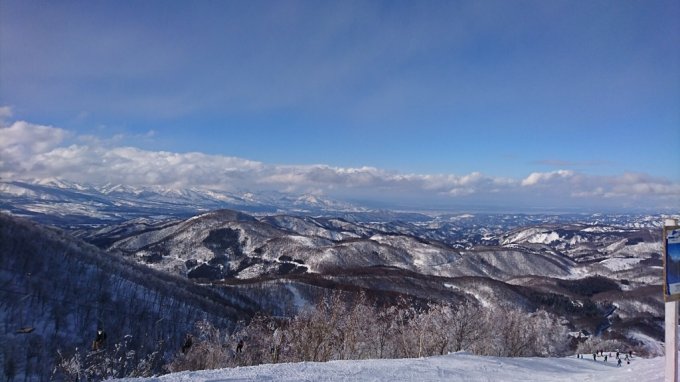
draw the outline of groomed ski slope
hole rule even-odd
[[[301,363],[273,364],[227,369],[175,373],[154,378],[140,379],[125,379],[120,381],[177,382],[277,381],[473,381],[505,381],[568,382],[573,381],[622,382],[626,381],[645,382],[664,381],[664,357],[649,359],[634,358],[630,365],[623,362],[621,367],[617,367],[615,359],[605,363],[599,357],[597,362],[592,360],[592,356],[581,359],[571,358],[504,358],[475,356],[467,353],[457,353],[444,356],[413,359],[368,360],[354,361],[333,361],[325,363],[305,362]]]

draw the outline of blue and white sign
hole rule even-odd
[[[666,299],[674,300],[680,298],[680,228],[676,227],[671,227],[673,228],[665,230],[665,285],[665,295]]]

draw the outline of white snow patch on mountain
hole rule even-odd
[[[558,233],[553,231],[547,231],[541,228],[528,228],[515,233],[510,235],[502,241],[502,245],[506,245],[510,244],[528,242],[528,243],[549,244],[553,242],[561,239]]]
[[[619,232],[620,230],[616,228],[607,226],[595,226],[591,227],[585,228],[581,230],[582,232],[593,233],[598,233],[615,232]]]
[[[245,280],[258,277],[262,274],[266,272],[264,265],[260,264],[256,264],[254,265],[249,267],[244,270],[236,275],[235,277],[239,279],[243,279]]]
[[[616,254],[623,254],[635,256],[640,256],[645,254],[654,253],[660,253],[663,249],[662,242],[641,242],[634,245],[627,245],[619,250]]]
[[[587,239],[580,235],[575,235],[569,240],[569,244],[573,246],[574,245],[584,242],[587,242]]]
[[[605,248],[606,253],[613,253],[621,249],[626,245],[627,241],[627,239],[622,239],[620,240],[615,242]]]
[[[549,244],[560,239],[560,235],[555,232],[549,232],[551,233],[542,232],[544,233],[537,234],[528,239],[528,242],[532,243],[545,244]]]
[[[611,258],[601,261],[600,264],[613,271],[618,271],[630,269],[634,268],[638,264],[639,264],[642,259],[640,258],[621,258],[617,257],[615,258]]]
[[[310,247],[314,247],[319,244],[317,243],[311,238],[303,236],[295,235],[291,235],[287,237],[300,245]]]
[[[578,267],[573,267],[569,269],[570,274],[566,276],[563,278],[572,280],[576,279],[580,279],[588,276],[591,274],[590,270],[586,267],[580,266],[576,266]]]
[[[24,208],[29,211],[36,213],[41,213],[49,215],[57,216],[76,215],[87,216],[91,218],[107,219],[110,216],[101,212],[98,208],[101,204],[93,203],[88,205],[84,204],[66,203],[51,203],[48,202],[44,203],[37,203],[25,205]]]
[[[532,236],[538,233],[542,233],[543,231],[542,229],[530,228],[529,229],[525,229],[507,237],[501,244],[504,245],[516,243],[521,242],[526,240]]]

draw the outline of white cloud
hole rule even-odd
[[[10,173],[19,174],[30,169],[30,167],[25,166],[37,156],[55,149],[65,138],[68,134],[65,130],[48,126],[37,125],[22,121],[17,121],[8,126],[0,126],[0,173],[4,177]]]
[[[16,148],[31,154],[44,152],[56,146],[63,141],[67,134],[65,130],[60,129],[48,126],[37,125],[22,121],[18,121],[7,127],[0,127],[0,149],[5,149]]]
[[[532,173],[524,179],[493,177],[477,172],[464,175],[442,174],[407,174],[370,167],[347,168],[324,165],[277,165],[220,155],[209,155],[197,152],[183,153],[145,150],[133,147],[121,147],[116,139],[100,139],[93,137],[78,137],[77,144],[65,145],[64,141],[69,134],[63,129],[18,121],[0,129],[0,175],[3,179],[52,178],[56,177],[84,183],[110,183],[136,186],[155,185],[179,188],[186,187],[199,187],[225,191],[245,190],[250,191],[273,190],[291,192],[308,193],[382,201],[411,200],[423,205],[432,202],[445,203],[459,201],[497,205],[514,205],[519,201],[528,206],[567,206],[598,205],[603,202],[615,205],[627,205],[643,199],[660,206],[677,207],[680,200],[680,184],[642,174],[627,173],[619,176],[591,176],[569,170]]]
[[[676,196],[680,195],[680,184],[670,182],[668,180],[652,177],[646,174],[634,173],[627,173],[619,177],[609,179],[610,188],[604,194],[605,197],[624,197],[630,195],[655,195]]]
[[[556,180],[563,179],[567,179],[574,176],[576,174],[570,170],[556,170],[558,171],[547,172],[543,173],[537,172],[532,173],[526,178],[522,180],[521,185],[524,186],[533,186],[544,183]]]

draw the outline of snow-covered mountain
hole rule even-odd
[[[259,218],[225,210],[205,214],[174,224],[167,224],[162,229],[146,231],[117,241],[109,249],[144,259],[153,267],[170,271],[184,269],[191,278],[197,266],[203,270],[214,269],[209,274],[238,278],[252,278],[266,275],[287,273],[286,264],[295,265],[289,272],[329,273],[333,271],[382,266],[399,268],[422,274],[448,277],[467,276],[486,276],[490,274],[499,279],[530,275],[557,277],[568,277],[577,264],[569,258],[542,251],[521,251],[512,246],[489,249],[457,250],[439,242],[426,240],[412,234],[384,231],[385,227],[373,228],[371,224],[352,223],[341,219],[334,219],[288,216],[268,216]]]
[[[26,216],[45,223],[62,225],[85,224],[105,224],[141,217],[181,216],[188,217],[200,212],[226,208],[236,209],[253,213],[261,213],[290,212],[316,214],[330,211],[361,212],[366,210],[351,204],[332,200],[312,195],[292,195],[274,192],[253,193],[249,192],[232,193],[199,188],[190,188],[182,189],[158,186],[146,187],[135,187],[114,184],[96,185],[84,185],[57,179],[43,179],[34,181],[0,181],[0,209],[21,216]]]
[[[184,219],[152,221],[139,219],[99,229],[81,230],[76,234],[112,252],[133,259],[152,268],[207,284],[225,293],[235,290],[255,298],[264,291],[277,298],[263,301],[269,310],[281,315],[292,306],[301,307],[315,302],[328,289],[361,288],[379,299],[399,294],[427,301],[442,301],[456,304],[467,300],[490,307],[508,304],[530,310],[543,308],[563,317],[573,329],[626,338],[632,343],[642,338],[659,340],[662,336],[663,303],[660,288],[661,281],[660,238],[655,220],[644,216],[574,216],[474,215],[425,218],[421,216],[413,221],[362,221],[357,219],[287,215],[252,215],[230,210],[219,210]]]
[[[204,213],[185,220],[158,220],[138,219],[97,230],[80,231],[80,235],[90,241],[109,244],[108,249],[143,259],[153,267],[190,275],[194,266],[212,264],[216,276],[245,279],[273,274],[285,274],[283,264],[295,263],[297,272],[327,273],[331,270],[352,269],[379,266],[394,267],[422,274],[447,277],[470,276],[492,277],[501,280],[530,276],[577,278],[592,274],[612,275],[624,273],[642,262],[652,268],[661,266],[659,234],[654,229],[590,224],[554,223],[514,229],[505,232],[500,228],[451,223],[441,224],[436,217],[429,222],[365,222],[334,218],[287,215],[271,215],[255,216],[228,210]],[[648,277],[647,272],[637,276]]]

